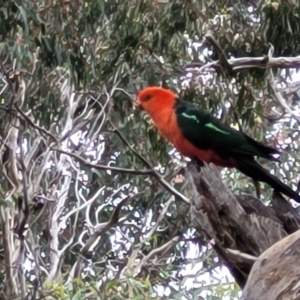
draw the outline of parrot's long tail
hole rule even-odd
[[[235,160],[237,164],[237,169],[239,170],[246,175],[257,181],[261,181],[267,183],[277,191],[285,195],[299,203],[300,203],[300,195],[298,194],[266,170],[251,157],[243,158],[244,157],[236,159]]]

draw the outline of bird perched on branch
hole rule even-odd
[[[212,163],[218,166],[232,168],[236,168],[246,175],[257,181],[261,181],[267,183],[279,192],[291,198],[300,203],[300,196],[294,191],[271,174],[255,161],[255,156],[278,162],[280,161],[272,155],[281,153],[278,150],[264,145],[256,141],[245,134],[232,128],[206,112],[201,110],[192,104],[181,100],[172,91],[159,87],[148,87],[139,92],[138,96],[137,107],[147,112],[162,135],[173,144],[180,153],[190,158],[201,162]]]

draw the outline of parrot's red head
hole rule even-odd
[[[177,97],[176,94],[169,90],[165,89],[161,87],[147,87],[139,92],[138,96],[137,107],[143,110],[144,110],[152,116],[152,115],[157,113],[166,108],[173,108],[175,102]]]

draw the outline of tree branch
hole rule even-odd
[[[91,246],[95,243],[97,239],[103,237],[103,235],[115,225],[118,223],[119,218],[119,214],[123,205],[128,201],[134,197],[135,195],[131,196],[129,196],[125,198],[118,204],[113,213],[109,221],[103,224],[92,234],[86,243],[82,248],[80,252],[75,265],[74,274],[74,278],[78,278],[81,270],[81,264],[83,257],[85,257]],[[96,245],[99,247],[101,244]]]
[[[156,170],[151,167],[150,163],[139,154],[136,150],[131,147],[127,141],[123,136],[119,130],[111,123],[115,131],[115,132],[120,138],[123,142],[129,149],[132,152],[143,162],[146,167],[151,168],[152,168],[153,173],[152,175],[157,179],[160,184],[164,187],[172,194],[177,197],[184,202],[188,203],[186,204],[190,204],[190,203],[189,199],[182,194],[180,193],[163,178]]]
[[[212,34],[208,32],[205,37],[212,45],[218,55],[219,59],[215,61],[204,64],[194,63],[186,65],[185,69],[190,68],[200,68],[203,70],[208,68],[212,68],[216,69],[220,67],[224,67],[237,72],[243,71],[256,68],[266,69],[273,68],[300,68],[300,55],[295,57],[273,57],[269,51],[269,56],[253,57],[247,57],[227,59],[225,53],[214,38]]]
[[[219,45],[215,39],[214,38],[211,32],[208,32],[205,36],[206,40],[207,40],[211,43],[218,55],[219,59],[218,63],[229,69],[232,69],[232,67],[228,61],[227,56],[223,50]]]
[[[300,117],[295,114],[292,110],[287,104],[285,100],[280,93],[280,92],[277,91],[276,86],[274,75],[272,69],[269,70],[270,74],[270,80],[269,78],[271,88],[272,88],[275,98],[277,101],[285,111],[287,111],[291,116],[292,117],[298,122],[300,122]]]
[[[130,169],[125,168],[115,167],[99,164],[90,163],[83,158],[76,154],[69,152],[56,148],[51,148],[51,150],[68,155],[72,157],[81,162],[84,166],[96,169],[96,170],[100,170],[113,171],[123,173],[138,175],[154,175],[152,169],[146,169],[142,170]]]

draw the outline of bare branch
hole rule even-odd
[[[281,105],[283,109],[287,111],[291,116],[293,118],[297,121],[300,122],[300,116],[297,116],[287,104],[285,100],[280,93],[281,92],[277,92],[277,90],[274,75],[272,69],[269,70],[270,76],[270,85],[273,91],[275,98],[280,105]]]
[[[212,44],[218,55],[219,60],[207,63],[208,64],[191,63],[193,64],[186,65],[185,69],[194,68],[200,68],[202,72],[203,70],[208,68],[212,68],[216,69],[222,67],[228,68],[229,70],[236,71],[243,71],[256,68],[266,69],[273,68],[300,68],[300,56],[292,57],[273,57],[270,51],[268,56],[256,57],[247,57],[227,59],[225,54],[222,49],[218,44],[210,32],[204,37]]]
[[[26,120],[29,125],[36,129],[40,132],[43,133],[48,136],[57,144],[58,142],[55,136],[50,132],[49,132],[43,128],[35,124],[23,111],[19,108],[17,104],[14,104],[15,109],[18,111],[23,118],[25,120]]]
[[[118,204],[113,213],[109,221],[98,228],[99,229],[93,233],[90,237],[86,243],[81,250],[75,265],[74,268],[74,276],[72,277],[76,278],[80,276],[79,275],[81,270],[81,263],[83,258],[87,253],[92,245],[94,244],[96,240],[100,238],[110,229],[115,225],[118,223],[119,215],[121,209],[124,204],[135,196],[134,194],[133,196],[129,196],[125,198]]]
[[[153,170],[151,169],[141,170],[129,169],[116,167],[112,167],[107,165],[95,164],[88,162],[83,158],[76,154],[69,152],[64,151],[56,148],[51,148],[51,150],[59,152],[70,156],[81,162],[84,166],[96,169],[97,170],[113,171],[123,173],[138,175],[153,175]]]
[[[184,202],[190,204],[190,203],[189,199],[180,193],[167,182],[156,170],[152,168],[149,162],[132,147],[131,147],[127,141],[123,136],[119,130],[111,123],[111,124],[114,128],[114,130],[123,142],[130,150],[132,152],[143,162],[145,166],[152,169],[153,173],[152,175],[156,177],[159,183],[163,186],[172,194],[177,197]]]
[[[135,276],[140,272],[142,268],[153,256],[158,254],[162,252],[168,251],[171,248],[179,241],[180,237],[178,236],[176,236],[166,243],[159,247],[152,250],[148,255],[144,257],[140,263],[136,266],[134,272],[133,272]]]
[[[82,162],[85,166],[93,168],[100,170],[107,170],[125,173],[139,175],[151,175],[157,178],[161,185],[165,187],[170,193],[177,197],[184,202],[188,204],[190,203],[189,199],[180,193],[173,187],[157,172],[154,169],[142,170],[127,169],[123,168],[113,167],[105,165],[95,164],[87,162],[82,158],[79,156],[73,153],[68,152],[55,148],[50,148],[54,151],[60,152],[70,156]],[[145,163],[148,168],[150,165],[147,161],[142,158]],[[132,149],[132,147],[127,144],[127,141],[126,143],[130,149],[136,153],[136,151]],[[141,157],[139,154],[137,156]]]

